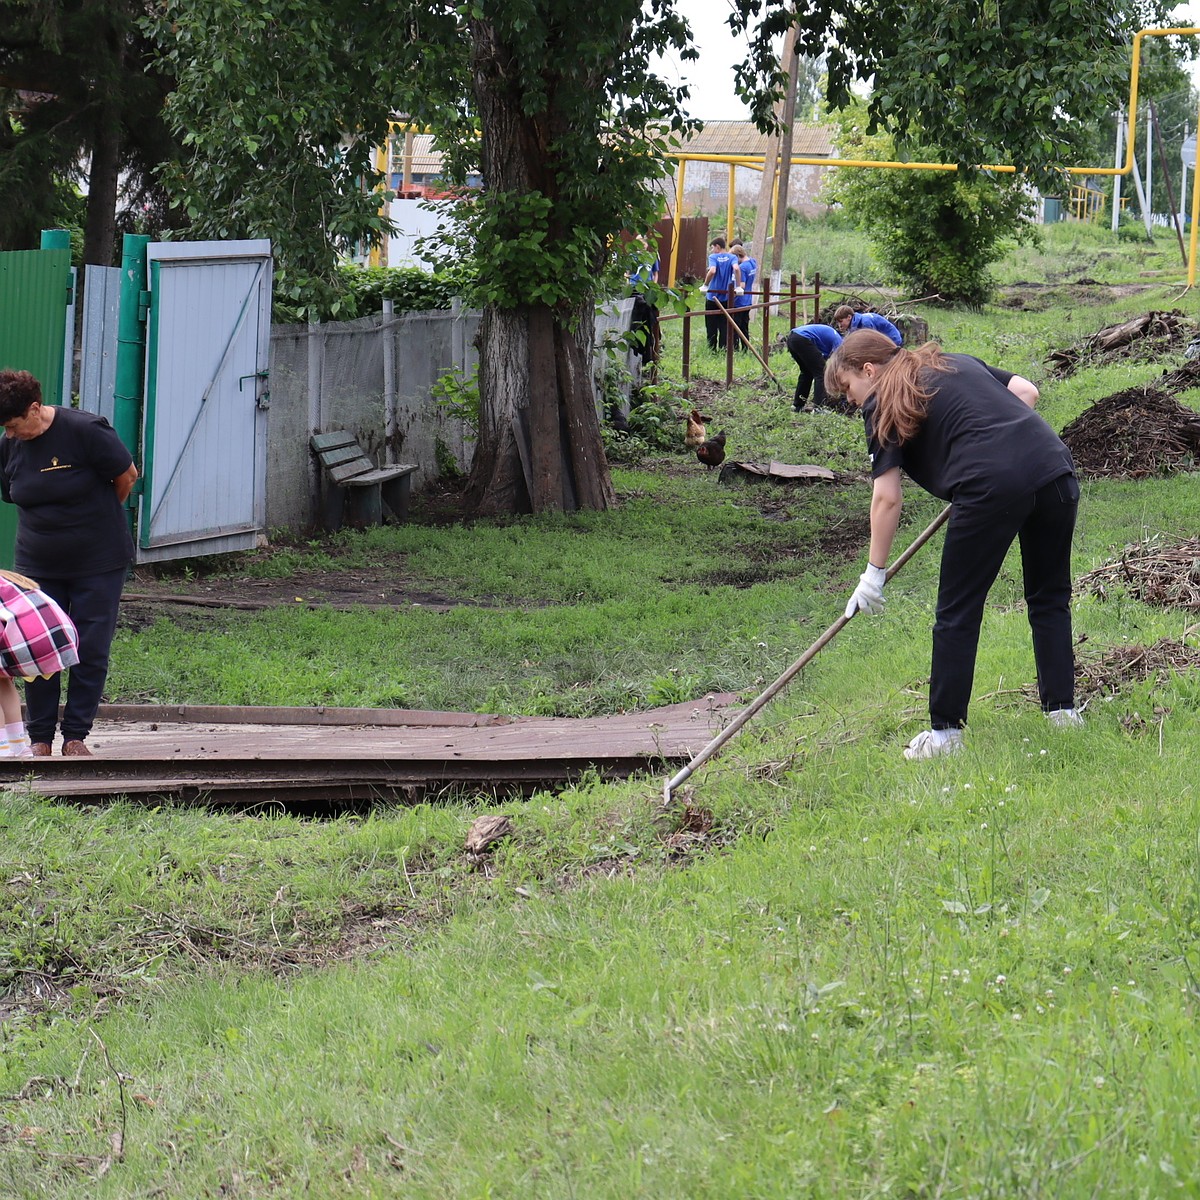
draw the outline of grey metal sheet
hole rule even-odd
[[[85,271],[82,303],[84,307],[79,387],[80,407],[86,411],[98,414],[113,422],[114,408],[119,303],[121,268],[90,266]]]

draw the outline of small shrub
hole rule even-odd
[[[448,415],[464,422],[472,432],[477,434],[480,421],[480,394],[478,378],[477,365],[467,376],[455,368],[444,372],[432,386],[431,393],[435,401]]]
[[[392,300],[396,312],[426,311],[450,308],[457,289],[443,275],[408,267],[384,268],[365,268],[353,265],[339,267],[339,279],[344,288],[345,309],[357,317],[382,312],[384,299]]]

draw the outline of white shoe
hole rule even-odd
[[[927,730],[920,733],[910,741],[903,751],[905,758],[911,761],[930,759],[939,756],[957,752],[964,747],[962,729],[946,729],[944,730]]]
[[[1082,715],[1073,707],[1044,712],[1044,716],[1052,724],[1058,727],[1082,727],[1085,723]]]

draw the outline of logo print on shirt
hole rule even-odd
[[[72,464],[61,464],[57,456],[51,457],[51,466],[42,468],[40,473],[46,473],[50,471],[65,469],[71,469]]]

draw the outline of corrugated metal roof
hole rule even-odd
[[[412,170],[414,174],[433,174],[440,173],[442,166],[442,154],[434,149],[434,137],[429,134],[415,134],[413,140],[413,151]],[[401,170],[403,165],[404,147],[404,134],[393,135],[392,163],[394,170]]]
[[[700,154],[764,155],[767,137],[758,130],[752,122],[744,121],[721,120],[706,122],[702,130],[682,146],[683,152]],[[792,153],[797,156],[815,156],[830,157],[834,156],[833,127],[825,125],[794,124]]]

